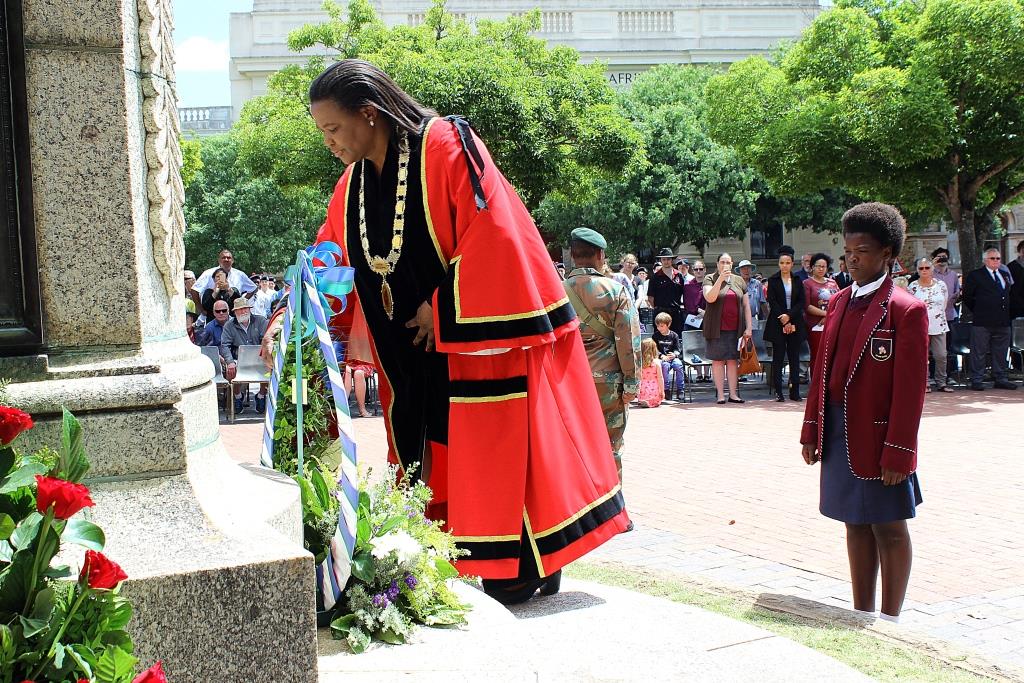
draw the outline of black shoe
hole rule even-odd
[[[972,382],[970,386],[970,389],[974,391],[983,391],[985,388],[983,384],[979,382]]]
[[[744,399],[738,398],[729,397],[728,400],[729,403],[743,404],[746,401]]]
[[[629,523],[627,526],[621,533],[626,533],[630,532],[634,530],[634,523],[631,519]]]
[[[785,398],[782,392],[781,391],[777,391],[775,392],[774,393],[775,398],[774,400],[778,402],[785,402]]]
[[[726,400],[724,399],[720,399],[715,402],[719,405],[722,405],[726,403]]]
[[[264,396],[257,395],[255,400],[256,404],[256,409],[257,413],[264,414],[266,407],[266,397]]]
[[[1016,383],[1006,380],[999,380],[994,383],[994,388],[998,389],[1011,390],[1015,390],[1019,387]]]
[[[521,604],[532,598],[539,589],[542,595],[553,595],[560,591],[561,570],[548,577],[527,581],[516,586],[506,587],[510,580],[500,580],[483,579],[484,592],[503,605]]]
[[[798,402],[803,400],[799,393],[790,393],[789,397],[791,401],[796,401]]]
[[[240,397],[234,399],[234,413],[237,415],[243,412],[243,399]]]

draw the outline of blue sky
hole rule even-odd
[[[252,0],[174,0],[175,24],[176,70],[179,102],[180,106],[213,106],[230,104],[230,89],[228,77],[228,36],[229,14],[233,12],[247,12],[252,10]]]

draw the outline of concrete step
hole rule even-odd
[[[459,585],[460,596],[474,604],[466,630],[420,629],[417,642],[402,646],[374,645],[364,654],[354,655],[340,642],[331,640],[329,631],[320,631],[319,683],[344,683],[397,680],[420,683],[475,681],[587,682],[592,681],[746,681],[792,683],[803,681],[855,682],[872,680],[831,658],[762,629],[696,608],[630,591],[566,578],[560,594],[506,609],[472,586]]]

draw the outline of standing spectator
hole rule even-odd
[[[561,281],[565,281],[566,272],[564,264],[560,262],[555,262],[554,267],[558,276]]]
[[[785,247],[779,249],[779,272],[768,278],[767,295],[769,310],[763,337],[772,344],[773,351],[772,370],[776,401],[783,402],[782,374],[787,358],[789,366],[789,399],[800,401],[800,349],[807,332],[804,316],[805,304],[804,289],[800,281],[792,273],[794,263],[792,253]]]
[[[683,277],[684,284],[693,280],[694,278],[689,272],[690,264],[685,258],[679,257],[674,262],[675,267]]]
[[[684,283],[682,274],[675,270],[673,266],[674,255],[670,248],[662,248],[658,256],[661,267],[652,277],[648,290],[648,303],[659,313],[667,313],[672,318],[671,329],[679,334],[683,328],[682,301]]]
[[[258,290],[252,298],[252,303],[253,313],[269,319],[272,310],[273,302],[277,293],[275,287],[275,277],[266,274],[257,276]]]
[[[702,260],[697,260],[692,264],[693,274],[692,279],[685,283],[683,289],[683,300],[685,317],[683,324],[684,331],[701,329],[702,324],[707,305],[703,292],[703,280],[706,274],[706,265]],[[710,369],[705,365],[698,365],[696,381],[702,383],[711,382]],[[697,324],[690,322],[695,320]]]
[[[636,299],[636,290],[639,283],[636,276],[636,272],[638,265],[638,259],[634,254],[628,253],[623,256],[621,263],[621,273],[630,280],[631,286],[631,293]]]
[[[738,382],[739,338],[751,339],[752,333],[752,319],[746,286],[742,278],[732,273],[732,258],[727,252],[719,256],[717,273],[706,275],[703,282],[704,297],[707,302],[705,318],[702,328],[706,343],[706,355],[712,362],[712,372],[717,392],[717,404],[726,404],[724,393],[725,374],[728,376],[729,394],[728,403],[746,403],[738,394]]]
[[[991,355],[991,365],[995,389],[1017,390],[1017,385],[1008,379],[1007,357],[1010,343],[1009,297],[1011,284],[1008,271],[1001,269],[1001,256],[998,249],[990,248],[984,252],[984,266],[967,274],[964,281],[963,302],[973,313],[970,344],[971,390],[984,390],[983,380],[986,356]]]
[[[806,253],[802,256],[801,263],[801,267],[792,273],[797,277],[801,282],[808,279],[811,275],[812,265],[812,253]]]
[[[838,261],[839,271],[835,274],[834,279],[840,290],[844,289],[852,284],[853,281],[846,267],[846,259],[845,255],[840,255]]]
[[[806,305],[805,314],[808,327],[808,342],[810,350],[810,366],[813,372],[816,355],[824,326],[824,322],[829,301],[840,289],[836,282],[827,276],[831,263],[831,257],[823,253],[817,253],[811,257],[811,276],[803,281]]]
[[[624,272],[624,264],[617,264],[613,269],[612,279],[620,283],[625,289],[631,300],[635,301],[636,290],[633,281],[632,275]]]
[[[1008,264],[1008,269],[1011,275],[1013,282],[1010,291],[1009,300],[1010,319],[1024,317],[1024,240],[1020,240],[1016,246],[1017,258]]]
[[[222,268],[218,268],[213,271],[213,288],[204,290],[202,297],[202,304],[208,318],[213,319],[213,307],[216,301],[225,301],[232,310],[232,316],[234,316],[233,310],[233,302],[240,297],[238,289],[230,286],[226,272]]]
[[[658,358],[659,349],[652,337],[641,341],[641,355],[642,365],[640,379],[640,386],[637,401],[640,406],[651,408],[659,406],[665,398],[665,385],[660,362]]]
[[[765,298],[765,293],[761,282],[753,277],[754,265],[751,261],[744,259],[738,264],[738,270],[746,286],[752,316],[754,320],[764,320],[766,314],[767,304]]]
[[[602,277],[597,270],[605,261],[606,241],[602,235],[588,228],[576,228],[570,235],[570,251],[575,266],[562,285],[580,321],[579,327],[603,412],[620,483],[622,479],[622,451],[629,404],[638,393],[640,377],[640,333],[638,316],[631,292],[615,280]]]
[[[221,300],[214,303],[212,307],[212,318],[205,326],[201,334],[197,343],[201,346],[213,346],[220,347],[224,326],[230,319],[229,310],[229,304],[225,301]]]
[[[927,313],[924,305],[908,293],[895,287],[889,274],[892,261],[899,252],[905,236],[905,223],[896,208],[875,202],[852,207],[842,217],[847,263],[855,282],[835,297],[825,327],[826,342],[817,358],[801,431],[802,457],[809,466],[821,461],[820,514],[845,523],[854,609],[874,614],[876,585],[881,568],[881,619],[898,622],[910,575],[913,549],[906,520],[916,516],[916,507],[923,502],[916,472],[919,429],[927,374]]]
[[[961,285],[960,274],[949,267],[949,250],[938,246],[931,254],[933,265],[933,277],[946,285],[947,291],[946,321],[951,331],[954,322],[958,320],[959,316],[957,307],[961,294]],[[952,384],[952,376],[956,359],[952,349],[953,335],[950,331],[946,336],[946,342],[947,346],[946,355],[947,360],[945,374],[948,384]]]
[[[946,334],[950,331],[946,318],[946,308],[948,293],[944,282],[935,278],[933,263],[929,258],[921,258],[916,265],[918,279],[908,285],[908,291],[925,303],[928,313],[929,350],[935,362],[935,380],[938,391],[950,393],[954,390],[947,384],[946,367]],[[931,391],[930,386],[925,391]]]
[[[658,358],[662,370],[665,401],[672,398],[671,389],[673,385],[669,375],[674,374],[676,390],[676,398],[681,400],[685,389],[684,366],[680,359],[682,348],[679,335],[670,329],[672,321],[669,313],[658,313],[655,319],[656,329],[651,338],[658,348]]]
[[[236,317],[225,324],[220,345],[220,355],[226,366],[225,376],[229,381],[234,379],[237,371],[237,354],[240,346],[261,346],[267,329],[268,322],[266,318],[251,313],[251,304],[244,296],[234,300],[233,311]],[[262,413],[265,409],[268,385],[261,382],[256,401],[257,412]],[[242,386],[238,384],[235,388],[234,397],[236,415],[242,411]]]
[[[637,308],[652,308],[648,302],[648,290],[650,282],[648,278],[648,269],[642,266],[637,269],[636,274],[637,285],[636,290],[636,298]]]
[[[201,296],[205,291],[215,286],[214,274],[218,267],[225,272],[229,285],[243,294],[252,294],[257,288],[256,284],[242,271],[233,267],[234,261],[232,252],[224,248],[218,255],[219,266],[210,268],[203,272],[193,285],[193,289]]]

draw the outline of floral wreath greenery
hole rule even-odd
[[[20,433],[33,427],[32,417],[20,410],[0,404],[0,683],[167,683],[160,662],[133,678],[136,662],[131,638],[125,629],[133,613],[129,601],[119,594],[119,585],[128,575],[101,552],[106,541],[102,529],[78,515],[83,509],[94,505],[88,488],[80,483],[90,467],[83,448],[81,427],[72,414],[64,409],[60,452],[45,447],[31,454],[21,454],[11,445]],[[64,543],[85,547],[82,568],[75,582],[70,566],[52,564]]]
[[[452,562],[465,552],[458,550],[450,534],[425,516],[426,506],[433,494],[423,482],[411,483],[408,477],[399,478],[393,466],[380,483],[369,485],[369,470],[360,482],[356,544],[351,565],[351,576],[332,614],[331,631],[336,638],[344,639],[355,653],[363,652],[374,639],[394,644],[407,642],[417,625],[456,626],[464,624],[467,606],[460,602],[447,583],[459,575]],[[318,565],[326,558],[339,519],[337,472],[340,462],[339,442],[329,434],[330,405],[323,358],[316,338],[303,343],[303,376],[309,378],[308,402],[303,412],[304,476],[298,476],[297,453],[298,432],[292,382],[294,375],[294,344],[288,345],[274,420],[274,468],[293,477],[301,489],[305,547],[313,554]]]

